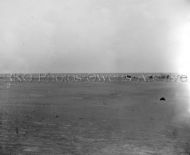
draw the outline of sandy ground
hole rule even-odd
[[[105,83],[101,82],[91,83],[86,82],[78,83],[31,83],[18,83],[20,84],[11,83],[10,88],[4,83],[0,83],[0,155],[14,154],[23,155],[111,155],[190,155],[190,113],[188,112],[190,91],[188,93],[187,85],[174,82],[155,82],[125,82]],[[167,101],[159,101],[160,97],[165,97]]]

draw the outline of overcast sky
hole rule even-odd
[[[0,0],[0,72],[70,72],[174,72],[178,71],[179,58],[182,53],[190,50],[189,44],[190,40],[190,0]]]

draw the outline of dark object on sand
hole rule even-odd
[[[19,134],[19,130],[17,126],[15,129],[16,134],[18,135]]]
[[[162,98],[161,96],[160,101],[166,101],[166,100],[163,96]]]

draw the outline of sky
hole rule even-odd
[[[190,57],[190,20],[190,0],[96,0],[5,0],[0,0],[0,73],[7,73],[11,72],[22,73],[47,72],[61,72],[65,73],[72,72],[186,72],[190,66],[187,58]]]

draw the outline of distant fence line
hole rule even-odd
[[[0,74],[0,81],[13,82],[33,82],[31,81],[38,82],[75,82],[79,81],[83,82],[87,81],[94,82],[103,82],[122,81],[147,81],[145,82],[153,81],[158,80],[156,81],[161,81],[165,80],[170,81],[175,81],[185,82],[189,81],[187,75],[171,74],[173,73],[168,74],[164,73],[157,73],[153,74],[147,73],[142,74],[138,73],[86,73],[76,74],[72,73],[68,74],[64,73],[64,74],[59,73],[55,74],[51,73],[25,74],[11,73],[13,74]]]

